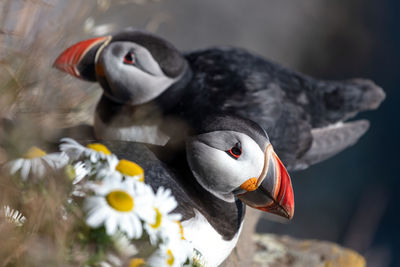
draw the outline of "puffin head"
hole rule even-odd
[[[188,139],[186,143],[187,159],[192,172],[201,186],[219,198],[226,200],[238,198],[251,207],[291,219],[294,212],[294,196],[290,177],[286,169],[274,151],[267,134],[260,126],[252,121],[225,116],[218,116],[206,121],[200,125],[201,133]]]
[[[165,40],[146,32],[129,28],[117,34],[110,36],[99,37],[79,42],[66,49],[56,60],[53,66],[74,76],[89,81],[98,81],[101,85],[106,96],[119,103],[134,105],[139,105],[151,101],[157,97],[173,84],[181,78],[187,68],[187,64],[185,60],[175,47]]]

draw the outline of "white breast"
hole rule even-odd
[[[182,224],[184,231],[185,238],[193,243],[194,248],[196,248],[202,255],[207,264],[206,266],[211,267],[218,266],[228,257],[232,250],[236,245],[243,225],[243,221],[239,229],[238,233],[229,241],[224,240],[220,234],[211,226],[203,215],[199,211],[195,210],[196,216],[186,221],[183,221]]]
[[[160,130],[158,125],[156,124],[137,125],[131,122],[129,125],[116,122],[106,125],[99,118],[97,113],[95,117],[94,128],[95,134],[97,139],[104,140],[111,140],[132,141],[145,143],[163,146],[169,141],[169,137]]]

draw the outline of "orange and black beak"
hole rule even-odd
[[[293,217],[294,211],[294,196],[290,177],[286,169],[274,151],[270,143],[265,150],[264,166],[261,175],[257,178],[251,178],[241,185],[241,189],[247,191],[247,192],[238,195],[238,198],[248,205],[252,207],[263,211],[268,212],[290,219]]]
[[[54,62],[53,67],[63,71],[73,76],[86,80],[95,81],[95,64],[98,56],[101,51],[111,40],[112,36],[106,36],[104,37],[99,37],[79,42],[66,49]]]

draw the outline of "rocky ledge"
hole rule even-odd
[[[252,266],[265,267],[301,267],[305,266],[312,267],[365,267],[366,263],[363,257],[354,251],[346,248],[341,247],[334,243],[324,241],[310,240],[300,240],[285,236],[281,236],[270,234],[254,234],[254,240],[256,244],[256,249],[253,261]]]

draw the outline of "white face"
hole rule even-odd
[[[169,77],[164,74],[159,65],[147,49],[137,44],[130,42],[113,42],[104,48],[99,57],[97,64],[96,72],[98,77],[104,76],[112,92],[105,90],[106,95],[115,101],[135,105],[142,104],[152,100],[158,96],[174,83],[179,77],[174,79]]]
[[[254,140],[245,134],[232,131],[217,131],[199,135],[190,139],[187,143],[187,157],[191,170],[200,184],[209,191],[217,195],[225,195],[230,194],[246,181],[251,178],[258,178],[262,171],[264,164],[264,152]],[[238,152],[237,143],[241,149],[241,153]],[[229,152],[229,150],[233,151],[234,155]]]

